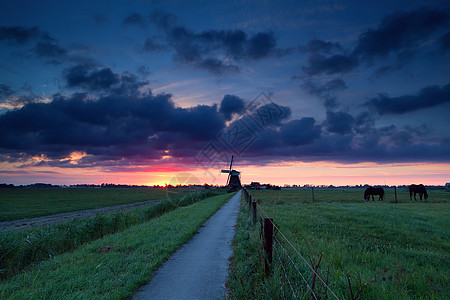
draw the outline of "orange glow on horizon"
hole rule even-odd
[[[429,185],[443,185],[450,180],[450,164],[414,163],[381,164],[371,163],[345,164],[330,162],[313,162],[309,163],[301,162],[287,162],[263,167],[257,166],[248,166],[243,168],[243,182],[252,181],[268,182],[280,185],[289,184],[293,184],[302,185],[306,184],[321,185],[333,185],[338,186],[366,184],[375,185],[408,185],[412,183],[421,183]],[[244,178],[256,178],[248,181]]]
[[[330,162],[285,162],[263,166],[251,165],[235,166],[241,173],[242,184],[248,184],[255,181],[283,186],[285,184],[302,186],[306,184],[317,185],[352,186],[361,184],[380,185],[408,185],[414,183],[422,183],[428,185],[445,185],[446,182],[450,182],[450,163],[407,163],[385,164],[367,163],[345,164]],[[29,184],[39,182],[58,184],[94,184],[109,183],[135,185],[159,185],[196,184],[225,185],[228,175],[214,169],[199,169],[169,164],[152,167],[147,166],[137,167],[130,171],[106,171],[99,168],[66,168],[44,167],[30,167],[22,168],[14,165],[0,164],[3,170],[8,172],[0,174],[0,182],[18,184]],[[76,159],[83,154],[73,154],[72,159]]]

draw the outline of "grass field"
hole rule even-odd
[[[150,279],[151,275],[176,249],[189,240],[199,227],[234,194],[225,194],[206,199],[185,207],[178,208],[148,222],[131,227],[119,233],[110,235],[83,246],[70,253],[60,255],[32,267],[12,278],[0,282],[0,299],[124,299],[131,296],[139,286],[145,283]]]
[[[281,191],[265,190],[252,190],[251,192],[255,199],[262,198],[266,200],[275,201],[299,202],[301,203],[312,202],[312,196],[314,193],[314,202],[364,202],[364,188],[314,188],[313,191],[309,188],[300,188],[298,189],[282,189]],[[429,199],[425,202],[450,202],[450,192],[448,192],[443,188],[439,189],[428,189]],[[397,203],[411,203],[408,188],[397,188]],[[384,198],[384,202],[395,203],[395,192],[394,188],[384,188],[385,193]],[[375,197],[376,201],[378,198],[376,195]],[[419,199],[418,194],[416,199]]]
[[[100,238],[106,235],[118,232],[126,229],[134,225],[140,224],[175,209],[179,207],[185,207],[208,197],[224,193],[225,191],[218,189],[210,189],[197,193],[187,194],[178,199],[165,200],[154,205],[134,209],[126,211],[121,211],[83,219],[77,219],[67,222],[39,227],[33,229],[18,231],[9,231],[0,232],[0,279],[8,278],[22,270],[34,262],[43,261],[60,254],[71,251],[84,244]]]
[[[189,192],[189,189],[142,188],[17,188],[13,189],[0,189],[0,221],[8,221],[17,219],[35,217],[59,213],[90,209],[122,204],[145,201],[164,199],[168,197],[179,197]]]
[[[430,197],[428,202],[409,202],[409,196],[401,203],[377,202],[365,202],[361,200],[362,190],[317,190],[315,192],[315,202],[311,203],[311,190],[251,191],[268,217],[272,217],[275,223],[293,245],[311,265],[323,253],[319,274],[326,280],[329,268],[328,284],[340,299],[348,299],[350,294],[347,277],[348,273],[355,295],[362,284],[364,299],[448,299],[450,295],[450,243],[449,239],[450,217],[450,193],[443,191],[429,191]],[[282,246],[275,242],[273,275],[268,278],[261,275],[261,266],[256,266],[251,273],[242,261],[262,262],[261,254],[257,258],[258,251],[242,251],[242,248],[261,247],[261,241],[255,241],[254,233],[244,232],[250,230],[244,220],[240,223],[236,237],[241,237],[241,243],[235,242],[235,256],[233,261],[238,262],[233,266],[234,278],[229,284],[236,298],[278,298],[295,293],[301,299],[310,298],[306,284],[296,284],[292,292],[287,280],[279,279],[286,277],[292,282],[304,282],[298,274],[299,270],[311,286],[312,272],[279,233],[275,236]],[[320,296],[334,299],[330,292],[325,293],[323,284],[316,282],[315,292]],[[298,270],[292,267],[282,248],[286,249],[288,253],[296,263]],[[259,239],[259,226],[253,226],[257,239]],[[250,278],[245,282],[240,282],[239,278],[246,275]]]

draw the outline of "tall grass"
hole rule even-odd
[[[63,254],[41,263],[31,266],[25,271],[11,278],[0,282],[0,299],[125,299],[131,297],[140,285],[147,283],[150,279],[152,274],[176,249],[189,240],[192,236],[205,221],[230,198],[231,194],[217,196],[180,208],[173,210],[142,224],[136,225],[116,234],[109,235],[78,248],[72,252]]]
[[[350,298],[349,278],[354,294],[363,286],[362,294],[365,299],[447,299],[450,294],[450,246],[448,237],[450,225],[450,204],[446,201],[439,203],[408,203],[352,202],[348,201],[338,202],[303,203],[295,199],[290,200],[286,197],[282,200],[264,196],[264,192],[259,192],[260,206],[286,236],[293,245],[311,265],[323,254],[318,272],[340,299]],[[309,298],[310,292],[299,274],[299,270],[310,286],[312,282],[312,272],[279,233],[276,238],[281,243],[274,242],[274,262],[271,276],[266,277],[261,274],[261,267],[249,269],[244,265],[235,264],[231,267],[236,273],[249,274],[254,282],[249,288],[245,288],[245,282],[238,284],[229,282],[229,287],[236,287],[231,292],[232,298],[291,298],[294,292],[301,299]],[[237,240],[235,246],[236,256],[233,261],[249,261],[262,260],[256,256],[263,242],[254,242],[250,237],[260,231],[260,226],[249,226],[244,224],[239,226],[236,238],[247,235],[249,237],[241,246]],[[318,280],[314,291],[321,297],[334,298]],[[242,247],[256,246],[254,250],[238,251]],[[282,248],[284,248],[295,263],[294,267]],[[288,282],[294,283],[292,289]],[[251,230],[246,233],[240,230]]]
[[[230,260],[229,277],[227,284],[229,294],[227,298],[234,299],[260,299],[266,294],[265,290],[266,278],[264,274],[263,265],[264,261],[259,227],[252,225],[251,216],[248,212],[248,207],[246,203],[242,201],[238,217],[236,233],[232,243],[233,254]]]
[[[167,200],[146,208],[141,208],[123,212],[112,213],[107,215],[99,215],[87,219],[73,220],[69,222],[23,231],[0,232],[0,278],[3,279],[16,274],[34,262],[43,261],[65,252],[71,251],[84,244],[102,237],[106,235],[121,231],[131,226],[142,223],[179,207],[183,207],[204,199],[224,192],[220,190],[208,190],[208,191],[186,195],[179,199]]]

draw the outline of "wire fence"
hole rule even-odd
[[[301,253],[286,236],[264,210],[261,205],[256,205],[256,203],[248,191],[243,189],[246,201],[253,216],[253,224],[261,223],[261,235],[265,240],[267,237],[266,227],[269,223],[273,229],[272,241],[270,241],[271,247],[270,253],[265,252],[266,260],[270,260],[272,263],[270,267],[272,274],[280,279],[280,292],[283,299],[329,299],[340,299],[328,284],[328,274],[324,280],[319,272],[320,258],[317,264],[314,259],[309,263]],[[273,261],[266,256],[273,256]],[[264,243],[266,249],[266,241]]]

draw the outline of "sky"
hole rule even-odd
[[[442,185],[450,181],[450,1],[141,1],[44,1],[2,0],[0,6],[0,182],[22,184],[41,182],[57,184],[109,183],[147,185],[176,183],[225,184],[227,176],[219,170],[229,168],[230,159],[234,155],[233,169],[240,171],[243,183],[254,181],[276,184],[353,185],[405,185],[415,183]]]

